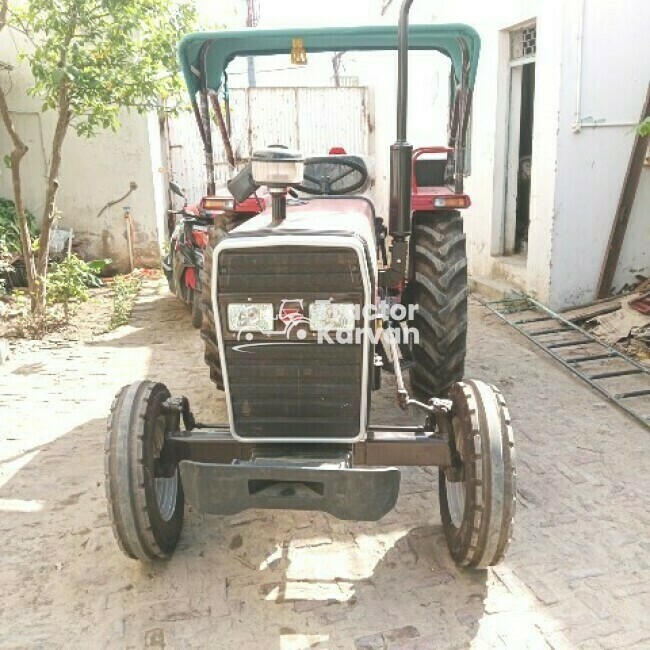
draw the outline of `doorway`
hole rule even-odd
[[[532,24],[510,33],[511,46],[507,162],[505,215],[504,222],[504,254],[526,257],[528,249],[528,233],[530,217],[531,184],[532,174],[532,152],[534,117],[535,81],[536,26]]]

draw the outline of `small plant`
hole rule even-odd
[[[22,255],[22,246],[17,216],[14,202],[8,199],[0,198],[0,235],[4,240],[7,252]],[[31,213],[26,212],[26,217],[29,228],[30,234],[34,238],[38,233],[35,218]]]
[[[96,287],[103,286],[98,274],[110,260],[97,260],[88,264],[75,255],[71,255],[63,261],[55,265],[48,275],[48,304],[60,303],[63,307],[65,323],[69,322],[70,306],[71,301],[84,302],[89,299],[88,287]]]
[[[94,282],[99,282],[99,284],[89,286],[102,286],[102,283],[99,277],[107,266],[113,261],[110,259],[98,259],[87,262],[87,265],[92,273],[94,278]]]
[[[4,236],[0,234],[0,296],[1,296],[7,293],[7,283],[8,275],[13,269],[11,262],[13,256],[8,251]]]
[[[110,329],[115,329],[123,325],[127,324],[141,285],[141,281],[139,277],[133,275],[115,276],[114,283],[114,304],[113,313],[110,324]]]

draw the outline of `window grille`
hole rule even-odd
[[[535,56],[536,52],[536,25],[534,24],[512,32],[510,36],[511,48],[511,59],[514,60]]]

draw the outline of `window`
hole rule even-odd
[[[536,23],[511,32],[510,38],[511,54],[511,60],[515,60],[535,56],[536,52]]]

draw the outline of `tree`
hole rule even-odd
[[[157,109],[169,102],[180,90],[181,83],[176,56],[176,46],[182,35],[192,30],[196,15],[190,0],[27,0],[9,11],[8,0],[0,0],[0,29],[6,24],[28,35],[31,45],[21,56],[29,64],[34,80],[30,93],[43,101],[42,110],[56,112],[56,123],[49,149],[49,160],[45,183],[45,201],[37,256],[34,263],[21,196],[20,162],[27,150],[11,120],[4,90],[0,89],[0,113],[13,144],[11,162],[14,196],[20,226],[34,313],[42,314],[45,308],[47,267],[51,229],[56,217],[55,203],[66,135],[73,129],[80,136],[91,137],[102,129],[118,130],[120,109],[127,108],[143,113]]]
[[[13,149],[9,157],[9,162],[11,170],[15,208],[18,222],[28,285],[30,290],[32,312],[36,307],[35,287],[36,281],[36,273],[28,223],[22,196],[22,190],[20,172],[20,164],[28,149],[16,129],[8,107],[4,90],[0,87],[0,116],[12,142]],[[8,0],[2,0],[0,7],[0,32],[4,29],[7,23],[8,9]]]

